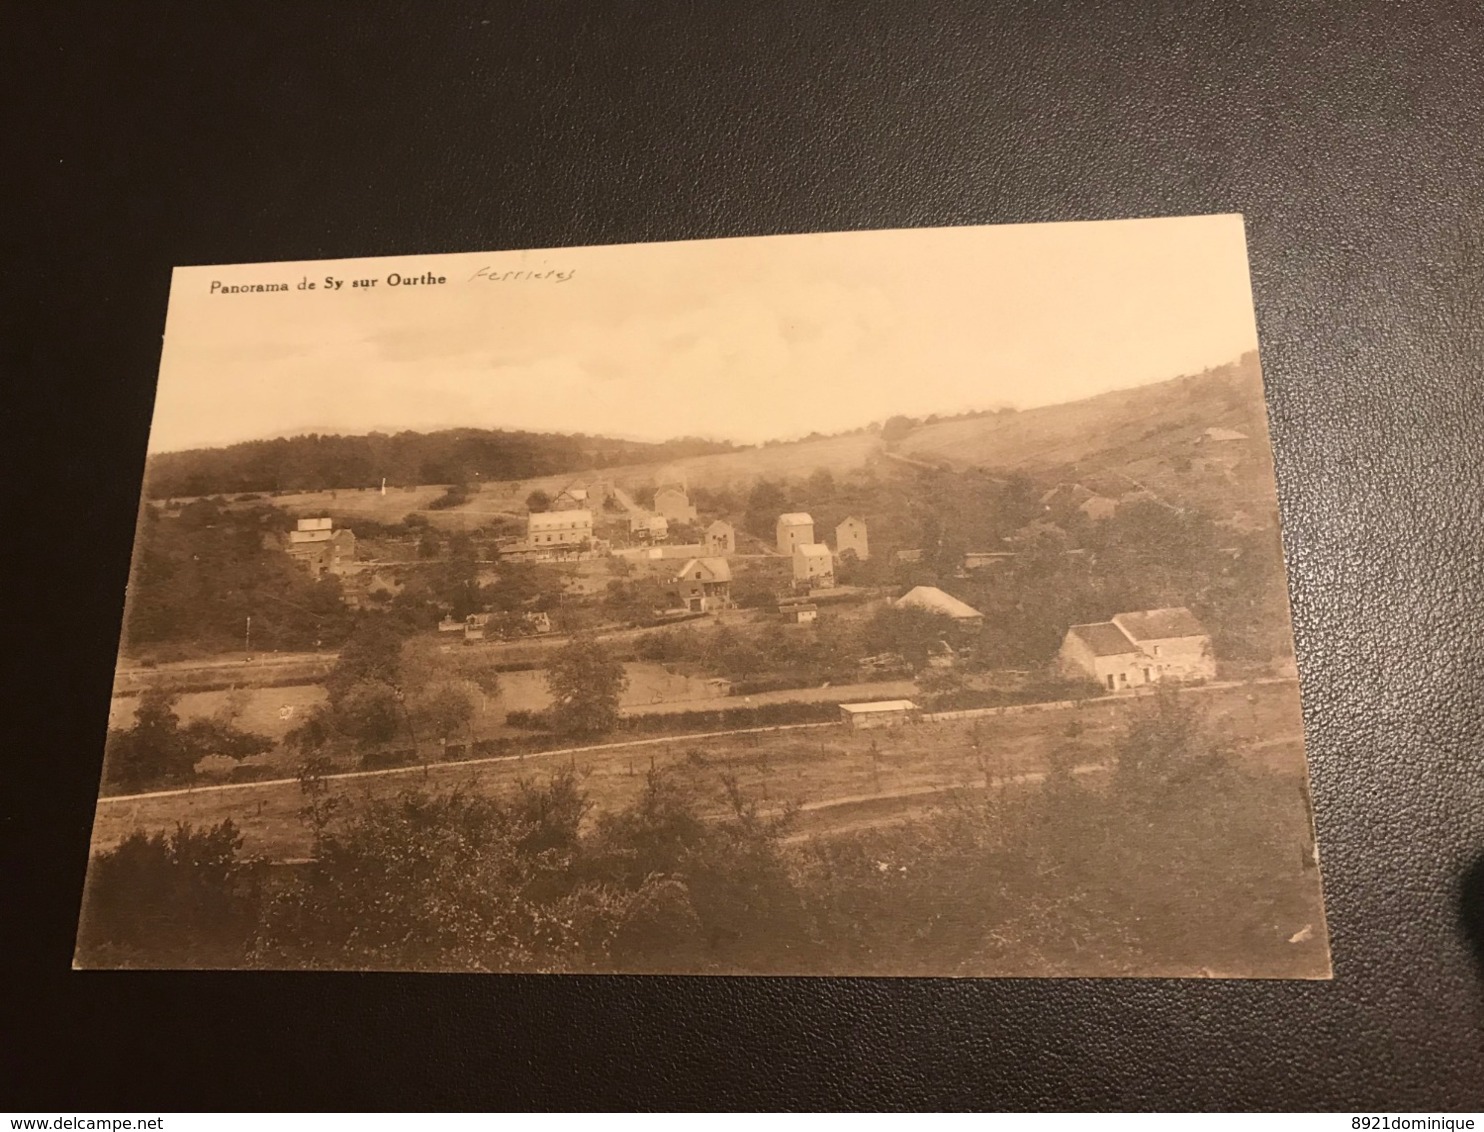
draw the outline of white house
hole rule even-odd
[[[656,491],[654,499],[654,510],[672,523],[690,523],[696,519],[697,513],[695,506],[691,503],[685,490],[677,486],[665,486]]]
[[[729,555],[735,553],[736,547],[736,538],[735,529],[732,524],[724,520],[718,519],[709,525],[706,531],[706,543],[709,553],[716,555]]]
[[[681,606],[693,612],[708,612],[729,608],[731,604],[731,586],[732,576],[729,563],[722,557],[701,557],[688,560],[674,578]]]
[[[814,532],[814,521],[808,513],[787,513],[780,515],[776,525],[776,544],[779,554],[792,555],[797,546],[815,543]]]
[[[589,493],[585,487],[578,485],[569,485],[556,495],[551,504],[551,510],[565,510],[590,509],[589,500]]]
[[[1161,682],[1213,679],[1216,671],[1209,634],[1185,606],[1116,614],[1110,621],[1070,626],[1059,652],[1055,667],[1063,677],[1091,679],[1114,691]]]
[[[643,540],[657,542],[665,540],[668,536],[668,521],[663,515],[631,512],[629,516],[629,530],[631,535]]]
[[[850,515],[838,524],[835,530],[836,538],[836,553],[842,555],[847,551],[852,551],[858,559],[863,561],[869,558],[867,527],[864,522]]]
[[[568,510],[531,513],[528,517],[528,542],[535,548],[573,547],[592,540],[593,535],[593,517],[591,511],[586,509],[572,509]]]
[[[286,550],[293,559],[308,570],[311,576],[317,578],[327,571],[337,573],[355,558],[355,535],[347,528],[334,529],[332,518],[299,518],[295,530],[289,532]]]
[[[795,546],[792,555],[792,575],[795,583],[828,588],[834,584],[833,557],[827,545],[818,543],[808,543]]]

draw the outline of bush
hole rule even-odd
[[[370,770],[387,769],[412,765],[417,762],[417,752],[409,748],[399,749],[379,748],[368,748],[361,752],[359,762],[362,769]]]
[[[931,711],[955,711],[1025,704],[1073,701],[1102,695],[1106,691],[1095,683],[1084,681],[1045,680],[1010,689],[953,688],[925,696],[924,708]]]
[[[786,701],[778,703],[732,708],[627,716],[619,721],[618,730],[632,732],[647,732],[723,730],[773,726],[795,723],[828,722],[838,720],[840,714],[838,704],[797,701]]]
[[[544,711],[527,709],[515,709],[506,713],[506,724],[511,727],[535,730],[551,730],[550,719]]]
[[[473,492],[468,485],[456,484],[450,486],[439,496],[428,502],[426,506],[428,510],[441,510],[454,508],[467,502],[472,498]]]
[[[77,960],[81,966],[136,966],[190,968],[244,965],[259,911],[262,864],[240,858],[242,839],[231,819],[199,832],[187,824],[178,824],[172,833],[135,831],[114,849],[95,855],[89,869],[78,936]]]

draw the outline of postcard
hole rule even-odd
[[[76,953],[76,967],[928,976],[1330,977],[1272,458],[1241,217],[1217,217],[813,234],[636,245],[179,268],[174,272]]]

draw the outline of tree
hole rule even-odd
[[[535,489],[526,497],[526,504],[529,511],[535,513],[545,512],[549,510],[552,501],[550,496],[545,490]]]
[[[273,743],[265,736],[239,729],[226,719],[196,719],[182,727],[175,711],[176,694],[159,687],[147,690],[141,695],[132,727],[109,732],[104,778],[111,784],[127,788],[186,782],[193,777],[195,764],[206,755],[223,755],[237,760],[272,749]]]
[[[105,766],[107,779],[117,785],[136,787],[148,783],[184,781],[193,774],[195,758],[180,734],[179,718],[175,711],[176,696],[164,688],[149,688],[141,695],[132,727],[126,730],[116,729],[110,732]]]
[[[476,705],[468,687],[460,682],[440,681],[426,686],[412,697],[411,710],[421,732],[445,744],[458,734],[467,731],[475,713]]]
[[[363,620],[342,648],[334,667],[324,682],[330,700],[335,706],[351,687],[364,682],[379,682],[394,688],[399,684],[402,668],[402,638],[388,618],[372,617]]]
[[[873,616],[866,626],[866,645],[872,652],[887,652],[899,654],[915,669],[925,666],[929,657],[953,629],[952,619],[943,613],[909,606],[882,606]]]
[[[881,436],[888,443],[894,443],[903,439],[915,429],[918,423],[915,419],[902,415],[897,415],[888,419],[883,426]]]
[[[623,665],[594,636],[584,634],[575,637],[557,652],[547,670],[546,680],[552,699],[551,711],[555,730],[567,734],[595,734],[611,731],[618,721],[620,697],[629,684]]]
[[[391,742],[398,734],[404,721],[404,705],[399,690],[389,684],[374,680],[364,680],[347,687],[334,704],[336,726],[344,733],[363,745],[374,746]]]
[[[782,486],[768,479],[760,479],[750,491],[744,520],[744,528],[759,538],[771,540],[779,514],[786,509],[788,498]]]
[[[230,818],[219,825],[197,831],[188,824],[178,824],[173,833],[135,831],[112,849],[92,858],[77,941],[79,960],[83,965],[172,967],[242,967],[255,927],[263,869],[260,862],[240,856],[243,840]]]

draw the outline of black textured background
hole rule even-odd
[[[1387,1111],[1484,1106],[1484,989],[1463,928],[1463,875],[1484,848],[1484,377],[1484,18],[1477,0],[1173,2],[621,2],[219,3],[15,5],[0,39],[0,360],[5,376],[5,707],[0,827],[6,840],[0,1104],[49,1109],[490,1106],[1331,1107]],[[70,973],[68,966],[171,265],[512,248],[837,229],[1207,213],[1245,212],[1280,480],[1335,965],[1333,983],[773,981]]]

